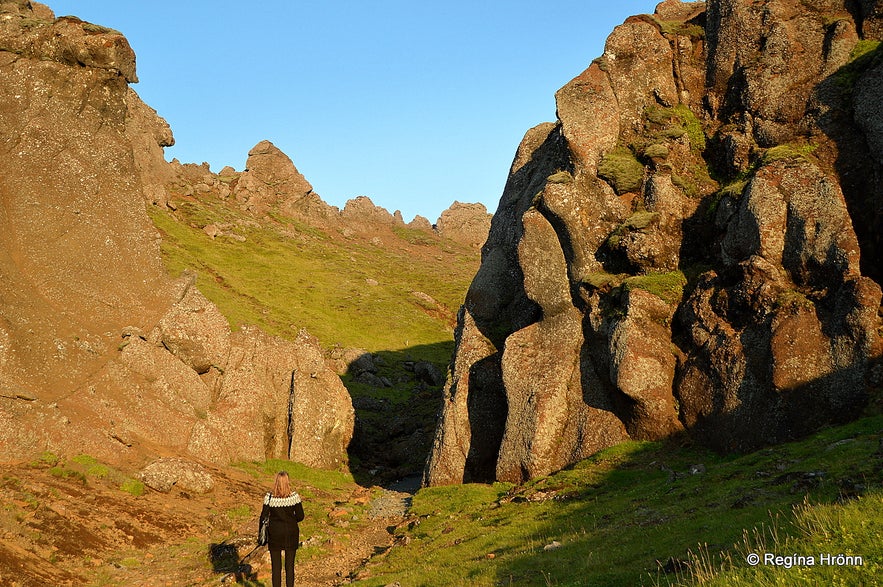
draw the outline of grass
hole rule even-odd
[[[89,485],[90,481],[110,484],[125,492],[137,497],[142,495],[146,489],[145,485],[140,481],[129,477],[119,470],[99,461],[95,457],[85,454],[79,454],[67,460],[48,451],[41,454],[39,458],[29,465],[34,468],[47,469],[50,475],[61,478],[78,480],[84,485]]]
[[[136,479],[126,478],[120,483],[120,490],[136,497],[142,496],[146,488],[143,482]]]
[[[393,233],[406,242],[413,245],[430,246],[437,244],[438,242],[437,238],[423,230],[412,228],[405,226],[394,226],[392,229]]]
[[[247,472],[257,479],[270,478],[278,472],[284,471],[288,473],[291,478],[316,489],[317,491],[327,493],[334,493],[351,486],[354,482],[351,473],[344,471],[333,471],[313,469],[296,462],[278,459],[272,459],[262,462],[242,462],[232,465]]]
[[[253,323],[273,334],[292,339],[303,326],[327,348],[336,344],[373,350],[398,350],[453,341],[452,322],[426,310],[410,292],[421,291],[438,301],[448,316],[455,316],[479,262],[477,253],[447,242],[416,260],[414,250],[431,248],[432,237],[404,227],[395,229],[402,246],[379,247],[358,239],[333,238],[315,228],[271,218],[258,220],[230,208],[229,204],[208,196],[202,199],[179,202],[175,213],[151,207],[150,215],[163,237],[162,250],[168,271],[175,277],[187,268],[196,272],[199,290],[218,306],[233,327]],[[211,239],[201,228],[212,223],[233,225],[232,231],[246,238],[244,242],[223,238]]]
[[[690,579],[684,572],[666,574],[661,570],[671,561],[685,566],[703,556],[709,572],[721,576],[716,584],[785,585],[805,571],[809,579],[800,584],[865,585],[879,570],[882,515],[880,486],[883,479],[878,451],[883,427],[883,416],[871,416],[841,427],[828,428],[807,439],[743,455],[720,455],[675,439],[664,442],[627,442],[602,452],[563,471],[517,487],[507,484],[454,486],[423,489],[414,497],[410,523],[397,530],[400,546],[367,567],[368,577],[361,584],[371,587],[398,582],[404,585],[596,585],[601,586],[682,584]],[[759,545],[749,540],[748,547],[774,549],[778,553],[822,552],[862,554],[874,563],[861,568],[815,569],[750,568],[743,562],[745,537],[771,519],[780,520],[776,540]],[[733,569],[719,566],[721,560],[735,561]],[[745,583],[730,582],[731,576],[744,576]],[[767,572],[776,574],[771,580],[761,578]]]
[[[806,501],[793,507],[790,515],[773,517],[769,522],[745,531],[741,541],[717,558],[700,548],[690,555],[688,570],[678,582],[695,585],[720,586],[793,585],[875,585],[883,570],[880,556],[883,537],[883,491],[875,489],[862,496],[844,503],[812,503]]]

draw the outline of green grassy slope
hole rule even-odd
[[[186,268],[198,272],[198,288],[221,309],[233,327],[246,323],[257,324],[270,333],[292,338],[303,326],[327,348],[338,344],[372,351],[396,351],[417,347],[433,356],[423,358],[446,363],[453,348],[452,333],[454,317],[480,261],[477,251],[425,233],[415,240],[407,229],[390,230],[383,241],[331,233],[280,216],[259,219],[237,210],[235,204],[208,196],[178,200],[175,212],[151,207],[150,215],[163,236],[162,248],[168,269],[175,276]],[[209,224],[225,225],[227,234],[213,239],[202,229]],[[433,303],[413,292],[423,292],[438,303]]]
[[[676,440],[664,443],[632,442],[614,447],[559,473],[516,487],[506,484],[424,488],[414,497],[411,522],[398,530],[398,547],[366,567],[361,584],[378,586],[393,583],[415,586],[462,585],[594,585],[601,586],[686,584],[695,583],[763,585],[873,585],[883,570],[883,452],[881,448],[883,416],[872,416],[845,426],[827,429],[806,440],[743,455],[722,456],[694,446],[680,446]],[[790,555],[846,554],[863,556],[863,566],[793,567],[749,566],[745,559],[750,552]]]

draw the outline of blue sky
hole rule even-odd
[[[657,0],[555,0],[551,2],[460,0],[428,2],[397,0],[267,0],[260,2],[141,0],[47,0],[57,16],[71,15],[122,31],[136,52],[139,82],[133,88],[170,123],[177,142],[165,154],[186,163],[208,162],[215,173],[227,164],[242,171],[250,148],[267,138],[287,154],[326,202],[341,207],[349,199],[363,194],[390,211],[401,210],[407,222],[417,213],[433,221],[454,201],[483,203],[494,213],[517,145],[529,127],[555,119],[554,93],[600,55],[609,32],[631,14],[653,13]]]

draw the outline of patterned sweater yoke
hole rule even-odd
[[[264,504],[273,507],[287,507],[294,506],[301,502],[301,498],[296,492],[292,492],[292,494],[284,498],[275,497],[270,493],[265,494]]]

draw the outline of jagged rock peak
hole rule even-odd
[[[478,247],[486,241],[490,226],[491,216],[484,205],[480,203],[462,203],[456,200],[450,207],[442,212],[436,224],[436,229],[441,237]]]
[[[232,193],[236,200],[240,202],[244,208],[258,214],[263,214],[275,207],[298,208],[298,202],[313,192],[312,186],[297,169],[289,157],[269,141],[263,140],[249,151],[245,170],[241,173]]]
[[[264,140],[254,146],[248,153],[245,172],[254,174],[259,179],[265,183],[278,186],[279,191],[287,191],[294,194],[298,193],[305,194],[313,190],[312,186],[297,169],[291,159],[270,141]]]
[[[325,202],[297,169],[289,156],[268,140],[263,140],[250,150],[244,171],[238,172],[228,165],[218,174],[213,174],[207,164],[182,164],[174,159],[170,165],[172,179],[168,180],[171,190],[186,195],[214,191],[222,200],[232,196],[243,209],[262,216],[272,210],[320,228],[338,230],[346,236],[356,232],[366,234],[376,230],[387,230],[393,227],[406,227],[437,234],[441,237],[478,248],[486,240],[491,217],[484,205],[455,202],[442,213],[436,226],[420,215],[406,224],[399,210],[391,214],[387,209],[377,205],[367,196],[359,196],[347,201],[342,210]],[[163,144],[169,144],[174,140],[159,129],[153,129],[154,135]],[[147,198],[155,204],[163,203],[158,197]]]
[[[397,225],[404,224],[400,214],[396,217],[384,208],[380,206],[375,205],[369,197],[365,196],[359,196],[347,201],[341,213],[342,218],[351,223],[356,223],[363,226],[380,225]]]

